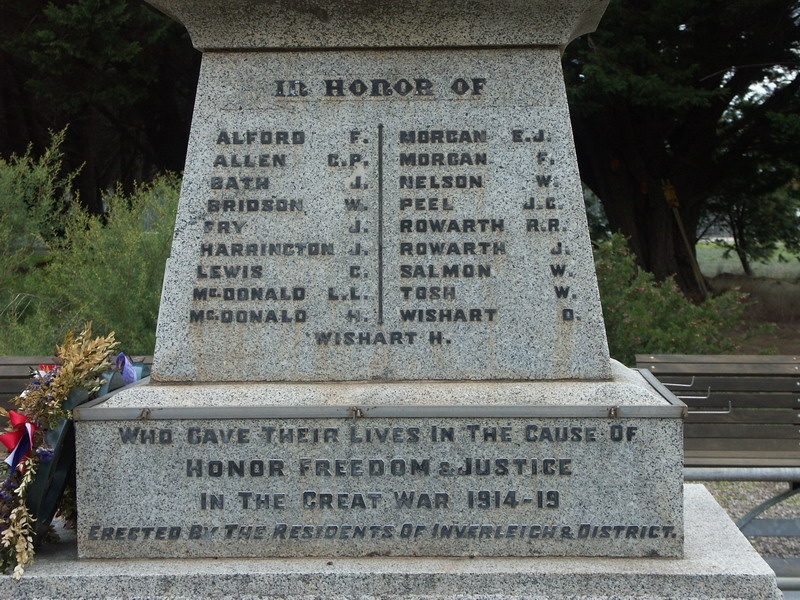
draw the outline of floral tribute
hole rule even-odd
[[[65,419],[72,420],[72,413],[65,405],[71,391],[76,390],[96,391],[102,384],[101,374],[113,366],[112,352],[117,345],[113,332],[105,337],[93,338],[90,322],[79,335],[68,334],[63,345],[56,348],[57,365],[41,365],[39,370],[32,371],[31,380],[26,389],[11,402],[19,408],[7,412],[0,407],[0,423],[5,416],[10,425],[0,437],[0,441],[9,451],[8,457],[0,465],[0,572],[13,571],[12,577],[19,580],[26,566],[33,562],[36,516],[28,509],[28,495],[40,465],[53,460],[53,451],[46,439],[47,430],[57,428]],[[74,513],[74,507],[64,506],[62,502],[59,512],[69,514]],[[74,494],[65,493],[64,499],[74,499]]]

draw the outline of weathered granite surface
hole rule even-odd
[[[112,420],[103,427],[82,423],[78,439],[84,451],[93,443],[110,453],[101,466],[80,475],[82,509],[79,533],[81,556],[89,558],[165,557],[386,556],[681,556],[683,540],[681,501],[682,461],[672,450],[682,437],[677,419],[622,419],[611,421],[573,417],[569,418],[490,419],[425,418],[367,419],[353,424],[344,419],[263,419],[167,421],[146,424]],[[117,473],[127,473],[123,481],[103,486]]]
[[[119,393],[105,402],[77,410],[79,545],[83,557],[276,556],[680,556],[682,551],[682,407],[657,394],[639,375],[618,367],[620,378],[611,382],[337,384],[146,385]]]
[[[702,485],[685,486],[686,541],[684,559],[536,558],[375,558],[313,558],[244,560],[240,559],[146,560],[78,560],[74,539],[42,549],[22,580],[16,583],[7,576],[0,577],[0,585],[19,600],[53,600],[59,598],[173,600],[195,598],[215,598],[303,600],[311,598],[338,599],[392,598],[411,600],[437,598],[556,600],[665,600],[670,599],[779,600],[782,596],[776,585],[774,575]]]
[[[665,399],[638,373],[611,359],[609,381],[483,381],[319,382],[297,383],[271,382],[235,383],[159,384],[149,381],[116,393],[90,409],[86,405],[75,412],[78,420],[97,418],[106,419],[139,417],[142,412],[153,418],[175,418],[210,414],[210,408],[221,418],[241,417],[242,411],[262,407],[267,411],[280,411],[283,416],[303,416],[313,409],[318,416],[351,416],[355,407],[365,416],[396,416],[398,407],[416,416],[555,416],[565,407],[580,407],[584,414],[597,417],[608,416],[613,409],[622,417],[637,417],[639,408],[665,406]],[[681,412],[677,411],[672,416],[679,417]]]
[[[445,2],[434,0],[279,0],[255,2],[244,0],[148,0],[152,4],[185,25],[195,46],[200,50],[313,48],[398,47],[530,46],[535,45],[565,46],[575,37],[594,30],[609,0],[452,0]]]
[[[506,1],[495,3],[191,3],[157,4],[185,22],[198,46],[205,50],[173,247],[165,275],[152,382],[76,412],[78,456],[79,554],[83,557],[577,556],[678,557],[683,553],[682,474],[682,407],[609,359],[561,70],[560,50],[574,35],[593,28],[605,2],[576,0],[553,3]]]
[[[205,53],[173,246],[165,278],[153,372],[156,381],[540,380],[609,378],[609,359],[557,47],[525,49]]]

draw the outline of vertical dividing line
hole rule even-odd
[[[378,324],[383,325],[383,184],[383,140],[384,128],[383,124],[378,124]]]

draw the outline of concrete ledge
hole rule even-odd
[[[775,576],[703,486],[694,484],[685,486],[686,535],[684,559],[529,558],[496,558],[488,559],[362,558],[258,560],[254,559],[186,560],[78,560],[74,537],[40,551],[36,562],[18,583],[6,576],[0,577],[0,597],[45,600],[60,598],[175,599],[184,598],[291,599],[400,598],[411,600],[426,598],[560,600],[581,598],[599,600],[691,598],[780,600]]]

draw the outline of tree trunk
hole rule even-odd
[[[13,154],[24,154],[27,144],[32,143],[38,148],[44,148],[49,142],[45,128],[37,126],[36,120],[31,114],[31,102],[24,90],[22,81],[18,78],[17,73],[10,59],[0,52],[0,157],[7,158]]]
[[[96,115],[90,109],[86,117],[79,122],[70,127],[69,133],[74,135],[73,141],[77,146],[77,151],[71,152],[68,156],[80,157],[84,160],[82,164],[70,165],[70,170],[81,169],[76,181],[76,186],[79,196],[79,202],[93,214],[103,214],[102,198],[100,194],[97,167],[97,152]]]
[[[741,249],[737,245],[736,252],[742,266],[745,275],[751,278],[754,274],[751,265],[746,253]]]
[[[663,190],[663,181],[671,177],[663,156],[648,156],[646,145],[641,144],[641,126],[630,113],[617,112],[608,118],[596,117],[582,120],[574,127],[582,179],[601,200],[611,229],[628,237],[630,246],[641,266],[661,280],[673,276],[686,295],[696,300],[702,300],[704,295],[693,269],[694,257],[689,254]],[[686,209],[681,214],[692,245],[697,219]]]

